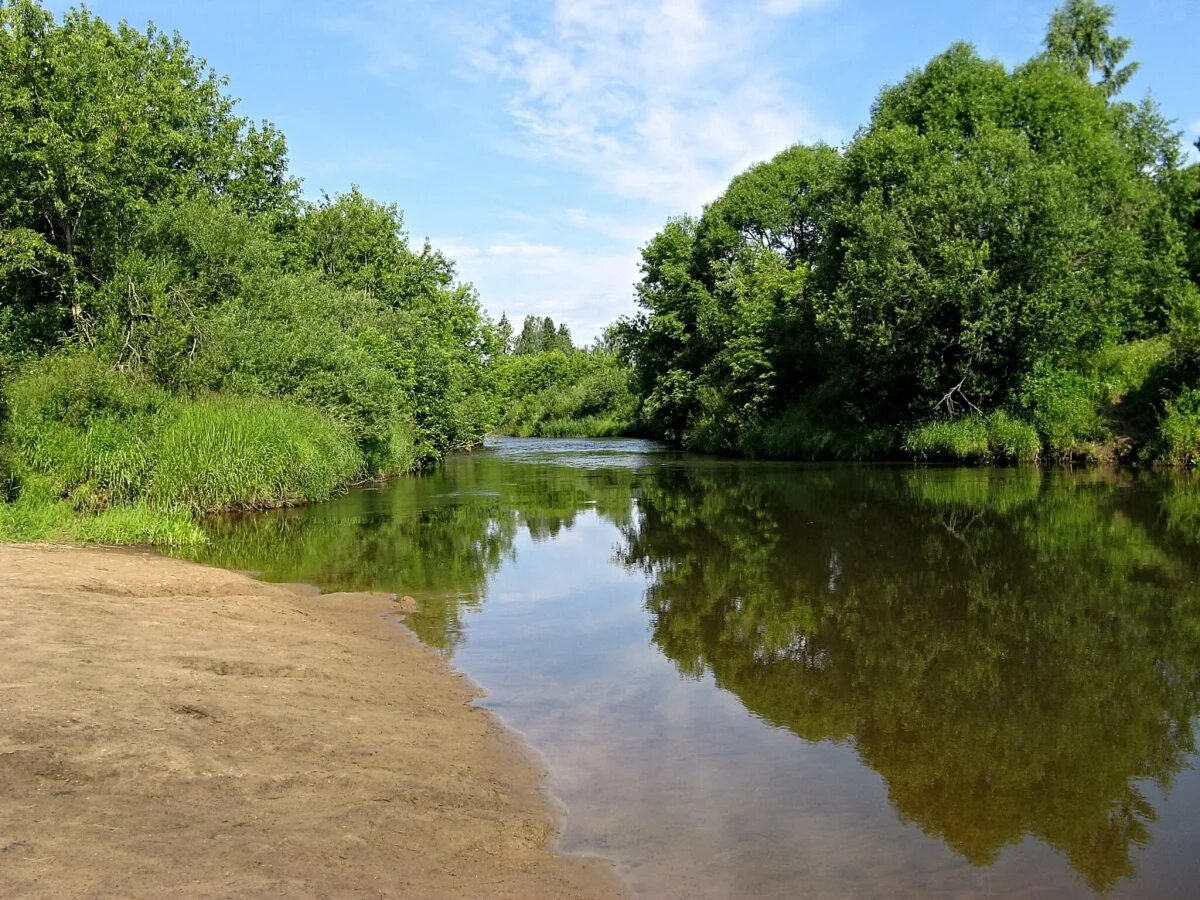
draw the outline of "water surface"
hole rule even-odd
[[[442,470],[312,507],[216,520],[201,558],[282,581],[309,581],[329,590],[376,589],[414,595],[422,607],[409,624],[489,692],[485,702],[545,756],[553,791],[570,809],[562,848],[612,857],[635,891],[653,897],[1191,896],[1200,882],[1200,780],[1194,741],[1200,704],[1200,480],[1165,475],[743,463],[690,457],[638,441],[548,441],[504,439],[479,452],[453,457]]]

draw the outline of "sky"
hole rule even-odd
[[[228,81],[243,116],[271,121],[287,135],[291,165],[309,199],[357,186],[373,198],[400,206],[411,238],[429,240],[456,261],[458,275],[476,286],[485,309],[517,322],[530,313],[566,323],[579,342],[592,339],[617,317],[633,313],[640,247],[673,215],[700,212],[737,173],[797,142],[846,143],[867,119],[880,86],[897,81],[957,40],[971,41],[983,55],[1014,65],[1036,53],[1055,0],[446,0],[343,0],[333,3],[310,0],[94,0],[87,6],[105,19],[178,31]],[[1200,45],[1200,0],[1118,0],[1115,32],[1135,41],[1130,57],[1142,63],[1125,96],[1138,100],[1149,90],[1190,141],[1200,136],[1200,91],[1195,90],[1196,47]],[[73,4],[50,2],[57,12]]]

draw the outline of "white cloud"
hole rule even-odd
[[[764,0],[762,8],[770,14],[786,16],[828,5],[832,0]]]
[[[477,31],[467,57],[479,72],[502,83],[509,94],[509,112],[524,134],[523,151],[568,162],[613,195],[644,200],[671,210],[694,210],[717,195],[733,174],[799,140],[837,139],[839,132],[816,121],[797,98],[792,96],[760,51],[770,36],[770,21],[763,13],[792,13],[816,4],[811,0],[770,0],[757,12],[738,3],[718,6],[700,0],[557,0],[550,20],[537,23],[507,21]]]
[[[634,246],[624,253],[606,254],[576,250],[549,244],[524,241],[514,237],[481,246],[459,239],[434,239],[432,243],[456,261],[459,276],[475,285],[490,313],[497,319],[504,312],[518,326],[525,315],[551,316],[556,322],[566,323],[579,342],[590,341],[617,317],[634,311],[633,286],[638,277],[639,254]]]

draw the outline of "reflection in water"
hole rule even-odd
[[[1092,888],[1103,892],[1131,873],[1130,848],[1143,842],[1156,813],[1134,782],[1149,778],[1168,785],[1194,749],[1191,721],[1197,712],[1200,607],[1195,546],[1154,539],[1158,509],[1150,492],[1132,492],[1107,483],[1026,472],[918,472],[789,476],[732,482],[701,473],[675,472],[646,488],[623,558],[652,574],[647,599],[657,645],[688,675],[711,671],[718,685],[735,693],[752,712],[809,740],[848,741],[888,782],[890,799],[901,816],[942,839],[977,866],[992,863],[999,849],[1031,833],[1064,852]]]
[[[644,452],[635,442],[560,444],[519,440],[449,462],[443,472],[310,508],[214,522],[208,561],[332,588],[379,589],[414,594],[423,607],[412,623],[423,639],[451,651],[462,646],[465,611],[479,610],[497,573],[517,565],[518,548],[549,544],[562,551],[533,577],[569,581],[584,558],[640,575],[652,643],[687,679],[708,680],[736,697],[752,717],[823,746],[844,747],[883,778],[894,813],[981,870],[995,866],[1001,850],[1033,837],[1060,852],[1088,888],[1104,893],[1150,874],[1135,852],[1146,845],[1175,778],[1193,760],[1200,668],[1200,483],[1184,479],[1008,470],[945,470],[787,466],[720,462]],[[479,639],[494,657],[511,644],[510,658],[485,667],[496,680],[537,665],[527,653],[529,625],[489,644],[481,615]],[[547,603],[538,608],[548,642],[570,640],[570,615]],[[607,522],[615,541],[569,544],[581,516]],[[785,821],[762,810],[754,840],[779,844]],[[627,688],[633,669],[614,663],[600,678]],[[688,750],[663,737],[644,752],[682,756]],[[754,759],[720,757],[728,771],[754,769]],[[572,818],[585,817],[590,793],[576,790]],[[569,737],[520,723],[557,745]],[[552,674],[569,685],[570,661]],[[838,882],[807,885],[837,894]],[[636,732],[632,716],[612,728]],[[738,729],[764,728],[748,716]],[[497,698],[504,684],[485,683]]]

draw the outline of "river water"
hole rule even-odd
[[[408,624],[489,692],[483,702],[543,754],[554,793],[569,807],[562,848],[612,858],[636,894],[652,897],[1196,896],[1200,886],[1200,783],[1195,742],[1200,706],[1200,479],[1155,474],[750,463],[686,456],[646,442],[500,439],[433,472],[310,507],[210,521],[211,544],[195,554],[206,561],[333,590],[373,589],[414,595],[421,607]]]

